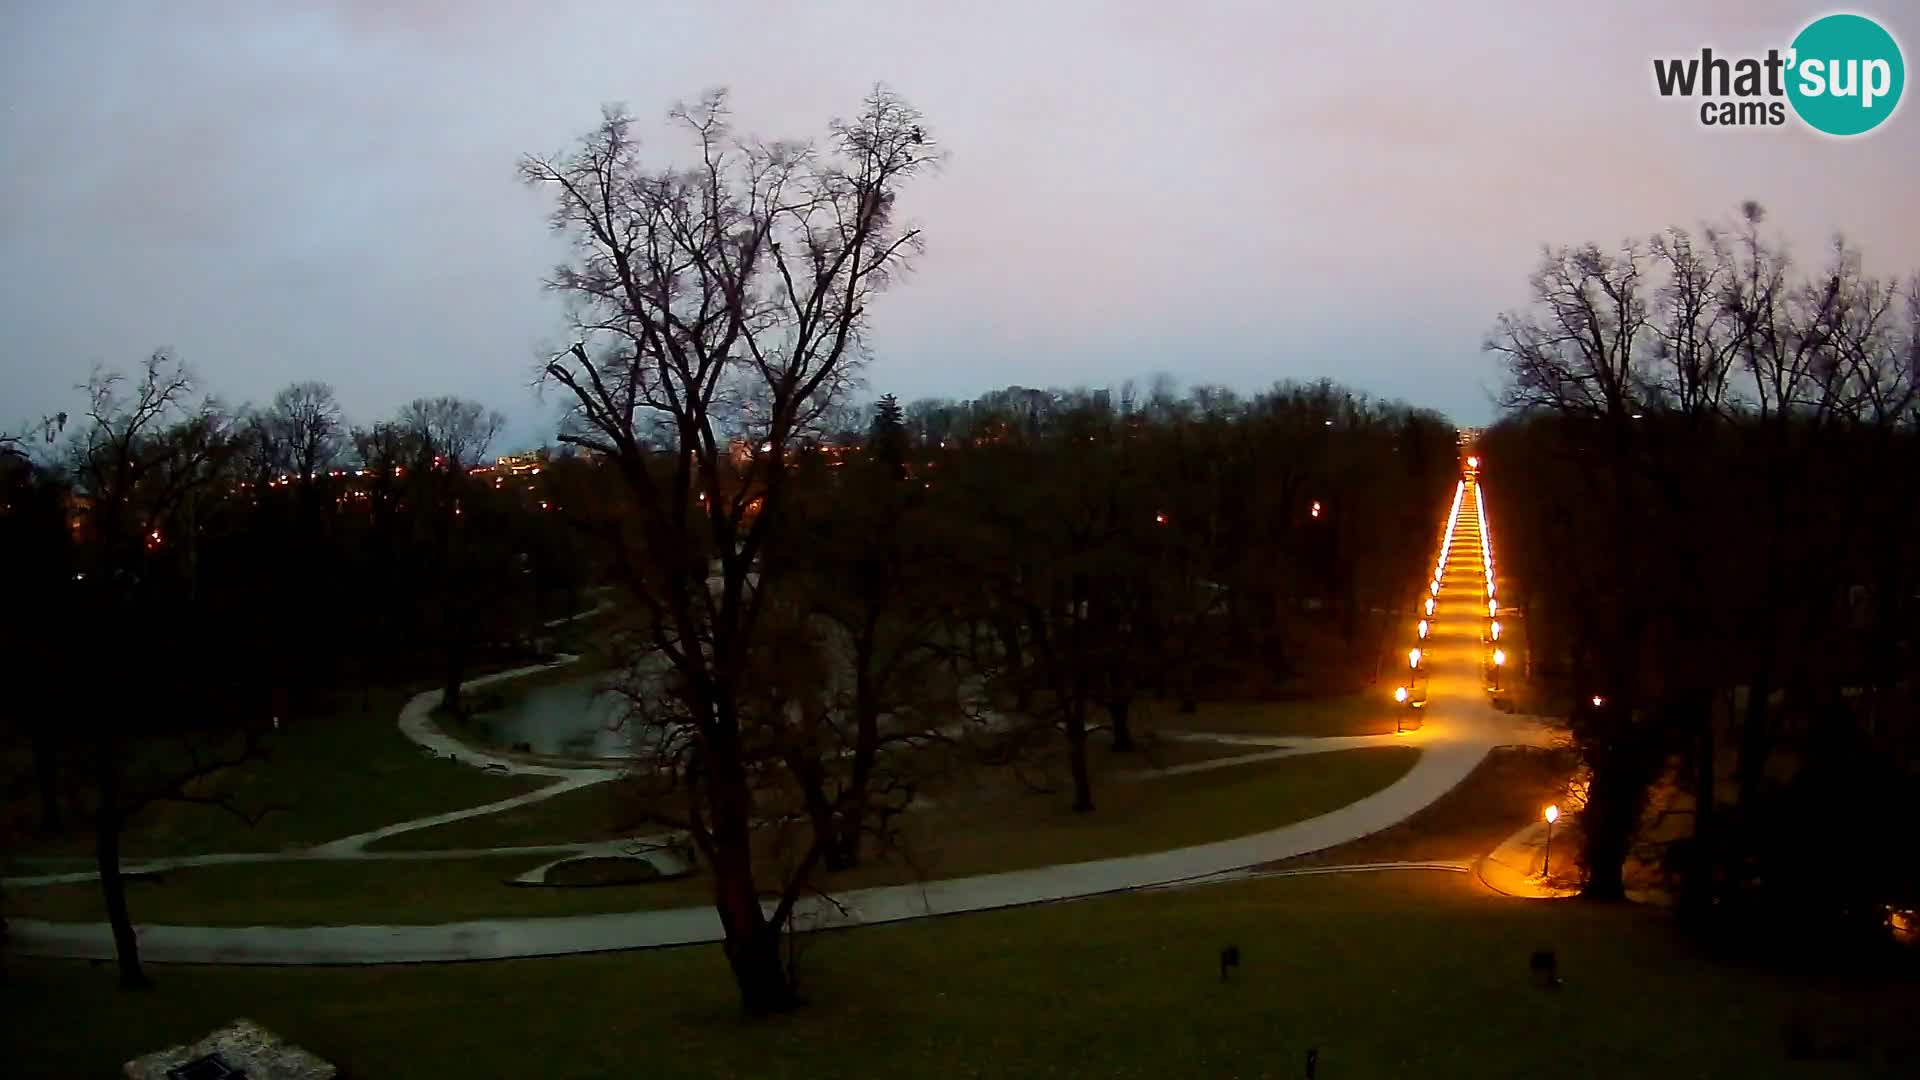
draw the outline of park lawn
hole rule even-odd
[[[1403,872],[1273,879],[1006,910],[823,934],[803,944],[799,960],[808,1006],[788,1017],[742,1021],[718,946],[505,962],[346,968],[152,967],[153,991],[117,992],[111,966],[13,957],[0,997],[11,1077],[110,1075],[129,1057],[195,1038],[237,1016],[254,1019],[357,1076],[732,1077],[1300,1077],[1308,1048],[1317,1048],[1321,1078],[1640,1077],[1842,1078],[1913,1075],[1888,1055],[1915,1046],[1909,1019],[1920,1002],[1911,984],[1757,974],[1710,964],[1655,911],[1493,897],[1464,874]],[[1796,1010],[1823,1024],[1860,1025],[1870,1036],[1860,1061],[1788,1062],[1778,1026]],[[1529,985],[1528,954],[1555,948],[1565,986],[1550,992]],[[1217,951],[1237,944],[1244,963],[1229,983],[1217,977]]]
[[[616,783],[609,782],[592,785],[508,810],[389,836],[368,846],[371,851],[427,851],[587,842],[661,831],[656,828],[622,830],[616,827],[619,819]]]
[[[1129,783],[1109,779],[1095,788],[1096,813],[1072,814],[1068,792],[1034,793],[941,806],[905,817],[906,851],[824,879],[824,888],[839,890],[1003,871],[1157,851],[1255,833],[1338,809],[1394,782],[1412,766],[1418,751],[1404,747],[1381,747],[1291,758]],[[192,925],[433,923],[469,919],[652,909],[705,904],[711,895],[703,873],[675,880],[577,890],[512,886],[503,881],[545,860],[542,856],[480,859],[283,862],[194,868],[167,873],[161,884],[134,884],[129,903],[136,922]],[[102,921],[105,915],[96,883],[9,887],[4,900],[13,914],[66,921]],[[778,879],[771,851],[761,881],[770,888]]]
[[[617,784],[595,785],[509,810],[391,836],[369,845],[372,850],[444,850],[594,841],[659,832],[658,827],[622,828],[621,790]],[[1160,740],[1148,735],[1140,739],[1137,753],[1114,754],[1104,741],[1094,740],[1089,747],[1089,761],[1097,779],[1111,772],[1154,769],[1259,752],[1260,748],[1219,743]]]
[[[1375,693],[1269,701],[1203,701],[1193,713],[1179,713],[1176,700],[1150,700],[1136,707],[1143,728],[1199,732],[1308,737],[1321,737],[1389,734],[1395,732],[1396,715],[1390,687]]]
[[[1542,810],[1550,803],[1566,804],[1565,790],[1577,764],[1568,752],[1516,747],[1494,749],[1458,786],[1408,819],[1389,828],[1336,847],[1271,864],[1272,869],[1398,861],[1446,861],[1469,860],[1488,854],[1519,830],[1538,821]],[[1563,851],[1561,839],[1556,838],[1555,852]]]
[[[200,867],[133,879],[128,884],[128,905],[136,923],[208,925],[272,925],[410,924],[473,920],[502,916],[556,916],[603,912],[624,906],[604,894],[625,889],[560,889],[509,885],[509,879],[559,856],[522,854],[440,860],[309,860]],[[97,882],[49,886],[9,886],[3,900],[10,915],[99,922],[107,918]]]
[[[1125,783],[1109,778],[1094,785],[1095,813],[1078,815],[1071,811],[1071,788],[958,804],[904,820],[905,857],[861,867],[831,879],[840,889],[912,879],[903,862],[915,863],[927,878],[955,877],[1165,850],[1266,831],[1338,809],[1393,784],[1411,768],[1419,753],[1414,748],[1388,746],[1300,756]]]
[[[381,689],[351,698],[332,712],[292,723],[271,738],[266,759],[239,766],[220,782],[241,806],[253,811],[276,806],[254,826],[214,806],[158,802],[137,816],[127,827],[122,845],[127,858],[196,853],[266,851],[321,843],[400,821],[505,799],[552,782],[546,778],[493,776],[466,765],[431,758],[399,732],[396,719],[402,706],[418,689]],[[92,852],[92,834],[78,829],[68,834],[34,841],[16,848],[19,855],[82,856]]]

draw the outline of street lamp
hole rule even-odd
[[[1492,689],[1497,693],[1501,690],[1500,677],[1500,672],[1506,660],[1505,650],[1495,648],[1492,654]]]
[[[1421,619],[1417,625],[1417,632],[1420,639],[1425,640],[1429,634],[1429,625],[1427,619]]]
[[[1430,583],[1430,591],[1431,595],[1436,596],[1440,590],[1440,582],[1436,579]]]
[[[1604,700],[1602,696],[1597,694],[1592,696],[1591,701],[1592,706],[1597,709],[1604,705]]]
[[[1407,687],[1401,686],[1396,688],[1394,694],[1394,698],[1396,702],[1404,704],[1407,700],[1409,695]]]
[[[1550,805],[1545,808],[1543,816],[1547,824],[1546,839],[1544,849],[1542,878],[1547,878],[1550,873],[1550,860],[1552,829],[1559,816],[1557,805]]]
[[[1408,656],[1409,660],[1410,668],[1418,669],[1422,655],[1422,650],[1416,647],[1409,650]]]
[[[1435,609],[1435,601],[1430,597],[1425,601],[1424,610],[1425,614],[1430,617],[1433,616]]]

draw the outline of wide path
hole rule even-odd
[[[1495,746],[1544,744],[1551,738],[1535,721],[1499,712],[1489,704],[1483,686],[1481,632],[1488,604],[1475,489],[1464,487],[1424,659],[1430,673],[1430,695],[1419,730],[1360,741],[1368,745],[1384,739],[1422,750],[1413,768],[1392,785],[1331,813],[1252,835],[1168,851],[908,885],[867,888],[800,904],[795,925],[805,928],[870,924],[1086,897],[1120,891],[1168,887],[1245,874],[1246,868],[1331,848],[1396,825],[1460,784]],[[711,942],[723,936],[714,910],[705,907],[568,917],[491,920],[420,926],[231,927],[139,926],[143,957],[154,962],[262,964],[357,964],[455,961],[557,955]],[[31,954],[105,959],[113,955],[107,926],[19,920],[12,925],[16,948]],[[1283,740],[1288,754],[1302,744],[1337,740]],[[450,752],[471,757],[472,751],[456,745]],[[1408,613],[1410,646],[1415,613]],[[513,766],[524,773],[544,767]]]

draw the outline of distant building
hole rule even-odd
[[[507,475],[527,475],[539,472],[548,463],[548,451],[543,448],[535,450],[499,456],[492,470]]]

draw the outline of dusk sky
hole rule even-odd
[[[815,136],[882,80],[920,107],[950,157],[901,200],[928,237],[915,274],[876,305],[869,392],[964,397],[1007,385],[1112,386],[1159,371],[1252,392],[1279,379],[1332,376],[1367,392],[1438,408],[1465,425],[1489,420],[1496,369],[1479,344],[1498,311],[1519,305],[1542,242],[1608,241],[1725,216],[1741,199],[1759,199],[1803,261],[1817,261],[1836,229],[1863,245],[1872,272],[1920,269],[1920,119],[1911,103],[1872,136],[1840,142],[1796,126],[1720,131],[1700,127],[1694,107],[1653,93],[1652,57],[1781,47],[1827,5],[1779,0],[1290,4],[1130,3],[681,3],[467,0],[341,2],[14,0],[0,14],[0,327],[0,428],[79,402],[73,388],[96,363],[130,370],[153,347],[169,346],[227,401],[261,400],[298,378],[332,381],[354,421],[382,417],[413,396],[457,392],[509,413],[515,446],[542,440],[551,410],[528,389],[536,358],[565,343],[557,302],[539,283],[561,253],[546,229],[547,196],[516,181],[518,155],[565,149],[611,100],[629,104],[658,156],[684,158],[659,121],[673,101],[729,86],[740,129],[764,136]],[[1888,3],[1848,9],[1881,17],[1915,60],[1920,8]]]

